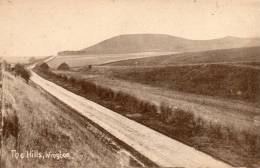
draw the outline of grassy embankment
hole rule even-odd
[[[118,153],[119,148],[115,148],[107,144],[109,140],[105,135],[86,121],[85,120],[80,122],[79,118],[75,119],[70,116],[74,112],[70,109],[59,103],[44,93],[28,85],[21,80],[10,75],[6,75],[4,83],[5,87],[4,94],[5,92],[4,142],[3,155],[1,168],[9,167],[76,167],[121,167],[122,165],[129,166],[129,158]],[[26,151],[30,152],[31,151],[45,153],[51,152],[52,154],[56,154],[60,152],[65,153],[65,158],[58,159],[57,158],[21,158],[17,159],[12,156],[11,150],[16,150],[17,152],[26,154]]]
[[[123,115],[130,114],[134,115],[131,118],[139,122],[164,134],[210,154],[218,158],[226,161],[236,166],[242,166],[255,167],[259,161],[258,158],[260,154],[258,150],[260,146],[260,136],[255,129],[247,132],[234,129],[234,128],[227,127],[195,117],[193,113],[178,108],[174,109],[166,104],[162,103],[159,109],[154,105],[149,102],[143,101],[138,98],[122,92],[118,92],[108,88],[102,87],[86,80],[70,78],[64,75],[58,75],[51,72],[44,72],[37,70],[44,77],[54,82],[75,93],[85,97],[117,112]],[[135,116],[138,112],[142,116]]]

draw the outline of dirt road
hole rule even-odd
[[[128,119],[116,113],[97,104],[77,95],[70,92],[59,86],[40,77],[36,73],[32,72],[31,80],[61,101],[77,111],[84,116],[96,123],[117,138],[123,142],[129,145],[138,152],[157,164],[163,167],[168,167],[207,168],[228,168],[232,166],[217,160],[210,156],[195,149],[165,136],[159,133],[136,122]]]

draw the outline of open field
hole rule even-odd
[[[81,75],[69,72],[67,75],[71,75],[81,79],[83,78],[88,82],[92,81],[96,83],[95,87],[91,84],[82,85],[76,80],[66,80],[62,78],[57,78],[49,76],[45,76],[50,80],[76,93],[100,104],[130,118],[173,138],[195,147],[225,161],[237,166],[246,166],[253,167],[255,162],[252,156],[245,153],[244,149],[237,147],[240,146],[248,146],[242,143],[244,134],[242,130],[251,134],[256,134],[256,141],[259,140],[256,129],[259,129],[259,120],[256,118],[259,117],[259,108],[256,112],[252,107],[252,111],[248,111],[248,106],[234,103],[230,106],[225,107],[230,103],[216,100],[207,100],[207,98],[196,98],[196,95],[182,95],[179,92],[176,96],[166,90],[151,87],[133,83],[121,82],[117,79],[105,79],[104,76],[97,77],[97,75]],[[179,125],[171,120],[169,116],[164,119],[163,115],[166,110],[164,108],[164,103],[172,107],[176,107],[179,109],[193,114],[197,117],[202,118],[203,122],[214,124],[210,127],[214,128],[215,124],[220,125],[221,138],[217,136],[211,131],[196,132],[192,125],[189,129],[189,119],[185,120]],[[231,136],[225,134],[226,130],[231,130],[232,134],[237,138],[227,140],[225,137]],[[121,102],[126,102],[126,104],[117,104],[116,102],[117,98],[121,93],[123,97],[120,97]],[[148,104],[155,104],[159,108],[161,112],[159,112]],[[137,97],[137,101],[132,97],[126,95],[132,95]],[[86,91],[82,90],[83,85],[87,87]],[[240,106],[247,111],[239,110]],[[111,93],[110,89],[114,90],[115,93]],[[144,106],[147,110],[143,111]],[[205,123],[201,125],[206,127]],[[194,130],[190,132],[187,130]]]
[[[65,62],[66,63],[71,67],[75,68],[79,68],[84,66],[102,64],[108,63],[110,62],[124,60],[132,58],[132,59],[139,58],[149,57],[153,56],[164,55],[172,54],[175,52],[144,52],[143,53],[139,53],[119,54],[100,54],[80,55],[74,55],[58,56],[54,59],[48,62],[48,65],[52,68],[56,68],[61,64]]]
[[[128,60],[109,63],[106,65],[119,66],[151,66],[164,65],[185,64],[210,63],[217,63],[238,62],[259,62],[260,60],[260,47],[249,47],[247,48],[243,48],[225,49],[213,50],[197,52],[191,52],[183,53],[168,55],[157,57],[152,57],[137,59],[130,59]]]
[[[19,79],[7,74],[5,76],[5,122],[3,158],[4,162],[2,164],[1,168],[10,167],[76,167],[118,167],[127,166],[125,167],[139,166],[126,154],[124,154],[124,149],[122,149],[108,137],[106,135],[84,119],[77,116],[72,117],[71,115],[74,111],[55,100],[51,97],[33,87],[27,85]],[[69,157],[61,158],[47,158],[47,154],[45,158],[21,158],[17,159],[12,156],[11,150],[15,150],[20,153],[33,152],[37,155],[35,152],[47,153],[50,152],[54,154],[61,152],[68,154]]]
[[[200,64],[198,65],[165,66],[95,66],[91,69],[83,71],[79,71],[80,74],[85,74],[90,76],[102,75],[111,78],[121,79],[127,81],[135,82],[157,87],[165,88],[171,90],[178,91],[200,95],[205,95],[209,96],[239,100],[252,103],[259,106],[260,94],[260,68],[255,66],[226,64]]]

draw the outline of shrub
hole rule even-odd
[[[70,77],[69,79],[69,83],[73,85],[75,85],[76,81],[77,80],[73,77]]]
[[[66,75],[62,75],[61,80],[65,82],[69,81],[68,80],[68,77]]]
[[[173,108],[168,105],[164,104],[161,104],[160,109],[161,115],[161,119],[165,122],[170,123],[174,123],[178,125],[191,124],[195,119],[194,115],[192,113],[188,112],[185,111],[176,107],[173,107]]]
[[[240,140],[240,144],[246,146],[247,150],[248,151],[249,151],[252,156],[253,154],[253,156],[257,154],[257,152],[260,150],[259,137],[260,139],[259,135],[252,134],[252,133],[247,131],[243,131],[241,134],[245,137],[244,138],[242,142],[242,144]]]
[[[15,74],[15,75],[19,75],[20,76],[28,83],[31,75],[29,71],[25,69],[25,67],[24,66],[20,64],[16,64],[14,68]]]
[[[65,63],[60,64],[57,69],[60,70],[69,70],[70,68],[68,64],[64,62]]]
[[[108,88],[104,88],[100,87],[99,89],[101,93],[99,95],[101,96],[99,97],[105,100],[113,100],[114,96],[114,91],[112,89]]]
[[[40,70],[44,71],[48,71],[50,69],[48,64],[46,63],[42,63],[42,64],[38,66]]]
[[[85,83],[84,79],[78,79],[77,83],[80,89],[82,90],[84,87],[84,81]]]
[[[192,130],[192,134],[195,136],[196,135],[200,135],[204,134],[205,127],[206,123],[205,122],[202,118],[198,117],[195,117],[193,121],[193,125],[194,125]]]
[[[141,113],[146,114],[150,114],[152,115],[157,114],[157,109],[155,105],[148,102],[136,99],[136,103],[133,104],[133,107],[135,107],[139,110],[140,110]]]
[[[86,93],[87,93],[91,94],[96,93],[96,87],[95,83],[91,83],[91,82],[84,81],[83,87],[83,91]]]
[[[208,131],[207,131],[210,137],[211,135],[211,138],[218,139],[222,139],[224,137],[222,133],[222,129],[223,130],[220,124],[216,123],[210,122],[208,129]]]

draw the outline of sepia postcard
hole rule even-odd
[[[0,0],[0,123],[0,168],[260,168],[260,0]]]

